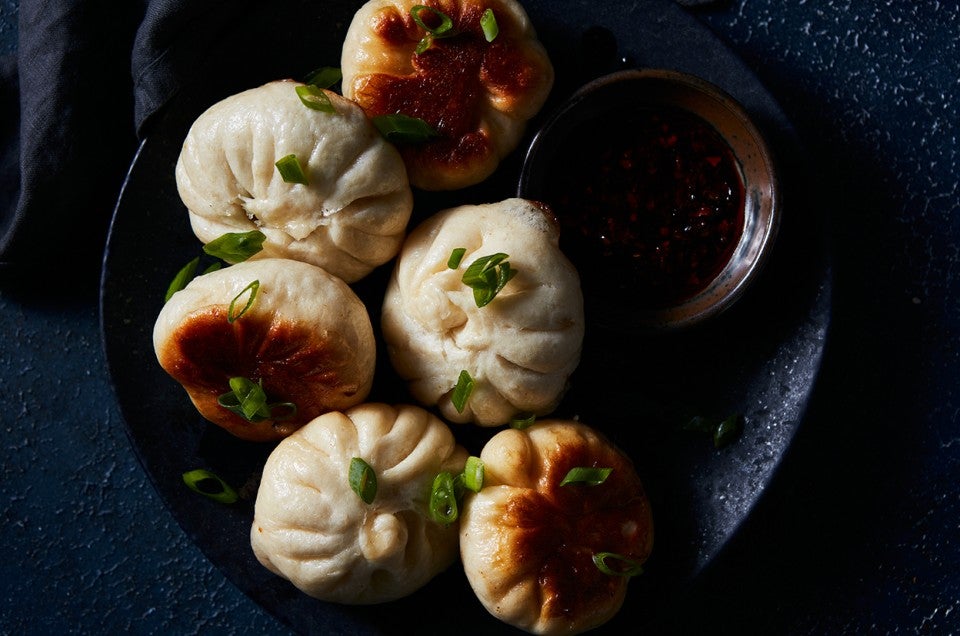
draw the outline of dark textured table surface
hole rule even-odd
[[[960,170],[958,154],[960,83],[960,6],[953,0],[732,0],[693,10],[745,60],[780,102],[823,170],[823,200],[830,217],[835,277],[832,322],[824,364],[806,419],[777,477],[737,537],[690,594],[667,631],[762,633],[960,633],[960,310]],[[132,452],[111,389],[101,348],[95,278],[86,294],[65,301],[39,300],[30,293],[0,290],[0,444],[0,513],[7,552],[0,565],[0,633],[283,633],[285,628],[232,586],[191,544],[162,504]],[[16,1],[0,0],[0,55],[16,50]]]

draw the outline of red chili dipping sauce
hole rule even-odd
[[[585,286],[596,286],[607,291],[630,290],[629,302],[652,308],[668,306],[691,297],[706,287],[727,264],[744,228],[744,186],[733,151],[715,129],[701,118],[684,110],[651,108],[614,113],[581,126],[562,147],[548,184],[549,200],[561,223],[566,250],[581,269]]]

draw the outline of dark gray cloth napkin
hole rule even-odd
[[[181,82],[215,36],[224,16],[236,11],[244,2],[173,0],[20,0],[18,55],[0,58],[0,287],[41,287],[44,294],[73,294],[78,288],[96,289],[109,221],[126,171],[150,119],[176,92]]]
[[[24,286],[49,294],[71,294],[77,287],[96,290],[109,221],[125,175],[140,139],[148,133],[151,119],[191,77],[232,17],[243,16],[255,0],[20,0],[18,56],[0,57],[0,287]],[[676,0],[682,4],[702,4],[711,0]],[[257,37],[254,24],[249,36]],[[236,41],[238,49],[247,43]]]

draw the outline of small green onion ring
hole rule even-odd
[[[252,423],[269,420],[275,423],[289,420],[296,416],[298,410],[295,403],[289,402],[268,403],[266,394],[262,385],[262,378],[258,383],[241,376],[230,378],[229,385],[231,390],[218,396],[218,404],[240,416]]]
[[[433,481],[429,505],[429,512],[431,519],[440,524],[447,525],[457,520],[459,514],[453,476],[445,471],[438,474]]]
[[[611,473],[613,469],[608,467],[575,467],[570,469],[566,475],[560,483],[560,487],[572,484],[579,484],[593,486],[603,484]]]
[[[434,37],[448,37],[455,34],[452,19],[444,13],[434,8],[423,5],[415,5],[409,10],[414,22]],[[421,16],[425,11],[432,13],[440,19],[440,25],[436,27],[431,27],[426,24]]]
[[[373,502],[376,496],[378,487],[376,474],[370,465],[361,458],[355,457],[351,459],[348,478],[351,489],[358,495],[363,502],[369,505]]]
[[[258,230],[252,230],[247,232],[228,232],[211,241],[203,246],[203,251],[207,254],[231,264],[242,262],[248,259],[262,250],[266,237],[264,233]]]
[[[479,457],[473,456],[469,456],[466,462],[464,470],[464,483],[465,487],[474,492],[479,492],[483,486],[485,471],[485,466],[483,462]]]
[[[328,94],[324,89],[312,84],[303,84],[295,87],[296,92],[303,105],[313,110],[329,113],[336,112]]]
[[[467,370],[461,370],[456,384],[451,394],[451,401],[458,413],[462,413],[471,394],[476,383]]]
[[[491,8],[487,8],[482,15],[480,20],[480,24],[486,40],[487,42],[491,42],[496,38],[499,33],[499,27],[492,9]]]
[[[613,576],[633,577],[643,573],[642,564],[635,560],[626,557],[622,555],[610,552],[601,552],[593,555],[592,560],[596,566],[602,573]],[[608,561],[615,561],[624,567],[616,569],[611,567]]]
[[[459,267],[466,252],[466,248],[460,248],[453,249],[447,263],[447,267],[450,269],[456,269]]]
[[[284,182],[304,185],[308,185],[308,180],[296,155],[290,154],[278,159],[275,164]]]
[[[236,491],[216,474],[204,469],[195,469],[182,474],[183,481],[193,491],[220,503],[228,504],[236,502],[238,498]]]
[[[735,414],[728,417],[718,424],[713,434],[713,440],[715,448],[719,449],[729,444],[737,437],[741,430],[741,420],[740,416]]]
[[[230,391],[218,397],[218,405],[228,409],[243,417],[248,421],[252,422],[261,421],[270,417],[266,394],[262,387],[262,380],[255,382],[241,376],[229,378]]]
[[[522,414],[512,418],[509,424],[511,428],[519,430],[525,430],[534,424],[536,420],[536,414]]]
[[[240,318],[251,308],[255,301],[258,294],[260,284],[259,280],[255,280],[250,283],[233,298],[229,305],[227,317],[228,323],[232,323]],[[248,296],[246,302],[241,310],[238,313],[235,308],[238,301],[247,294]]]
[[[490,303],[505,286],[517,273],[506,260],[509,255],[502,253],[497,253],[477,258],[467,269],[463,275],[462,282],[473,289],[475,302],[478,307],[482,307]]]

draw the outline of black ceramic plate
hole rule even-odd
[[[608,626],[612,631],[647,621],[682,595],[684,589],[723,547],[762,494],[800,423],[819,367],[829,316],[829,269],[817,210],[804,197],[810,190],[801,150],[780,108],[746,67],[695,19],[668,0],[594,2],[529,0],[524,3],[555,65],[558,78],[550,101],[529,130],[527,142],[552,109],[583,82],[625,65],[670,68],[699,75],[737,97],[768,136],[778,156],[784,189],[784,219],[776,250],[763,275],[732,310],[700,328],[677,334],[653,336],[603,327],[603,307],[589,307],[584,357],[558,415],[575,416],[604,432],[632,456],[651,497],[656,526],[655,548],[644,575],[632,581],[627,604]],[[456,565],[408,599],[373,607],[344,607],[313,600],[258,565],[248,545],[252,499],[227,507],[197,496],[182,485],[181,473],[205,466],[236,485],[255,488],[257,474],[271,447],[238,441],[201,419],[183,392],[157,365],[150,336],[168,284],[179,268],[199,252],[176,188],[173,168],[187,127],[204,108],[229,94],[281,77],[301,77],[315,66],[339,64],[339,46],[358,2],[264,2],[228,22],[197,75],[202,80],[184,89],[155,124],[135,158],[116,209],[103,268],[102,321],[106,357],[132,445],[173,516],[211,561],[259,604],[301,632],[346,633],[434,633],[455,626],[460,633],[510,632],[483,611]],[[519,149],[485,185],[437,196],[417,192],[415,221],[448,204],[499,200],[514,195],[524,150]],[[681,426],[690,415],[720,416],[742,414],[744,431],[734,443],[717,451],[709,436],[684,431]],[[371,400],[406,400],[404,389],[382,360]],[[379,298],[389,265],[355,286],[377,320]],[[456,429],[475,453],[484,435],[463,427]]]

